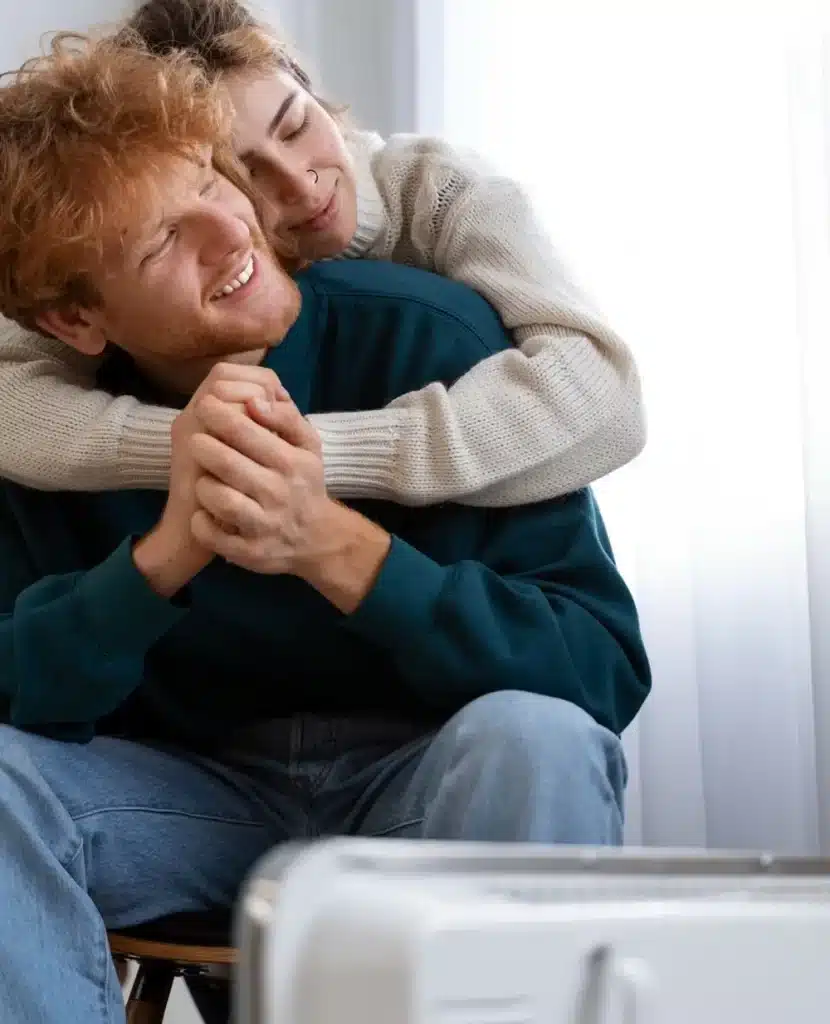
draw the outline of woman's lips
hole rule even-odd
[[[319,232],[326,229],[333,223],[337,216],[338,210],[338,191],[336,186],[331,196],[325,207],[318,213],[306,221],[297,226],[294,230]]]

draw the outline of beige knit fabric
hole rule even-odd
[[[392,260],[433,270],[472,286],[492,303],[513,335],[516,347],[480,362],[448,390],[437,384],[400,398],[382,410],[310,417],[322,436],[327,484],[335,496],[384,498],[415,505],[450,500],[495,506],[525,503],[564,494],[587,484],[632,460],[644,447],[645,425],[639,378],[631,353],[572,283],[519,186],[439,140],[397,135],[385,142],[372,133],[355,133],[349,138],[359,172],[358,230],[345,256]],[[0,475],[38,488],[81,490],[167,486],[170,456],[170,425],[177,411],[110,396],[93,387],[97,362],[8,322],[0,323]]]

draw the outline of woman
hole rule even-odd
[[[517,184],[487,172],[439,140],[400,135],[387,140],[351,128],[341,114],[314,96],[308,77],[280,39],[234,0],[147,0],[121,36],[126,46],[139,41],[157,53],[186,48],[223,82],[235,110],[234,146],[257,194],[263,226],[277,248],[288,242],[305,261],[331,257],[392,259],[432,270],[468,284],[492,302],[512,336],[516,347],[484,360],[448,390],[436,383],[376,411],[312,416],[322,439],[327,483],[332,494],[345,498],[374,497],[417,505],[451,500],[483,505],[515,505],[555,497],[586,485],[633,459],[644,445],[645,429],[639,378],[630,351],[593,310],[570,281]],[[93,389],[96,363],[84,362],[55,342],[7,324],[0,342],[0,475],[41,489],[166,488],[169,470],[170,428],[177,411],[147,406]],[[53,413],[48,423],[35,414],[46,403]]]

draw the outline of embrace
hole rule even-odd
[[[102,39],[65,37],[0,88],[0,311],[8,320],[0,346],[0,893],[0,989],[18,1024],[124,1020],[120,988],[107,951],[106,931],[177,912],[229,906],[253,861],[285,839],[326,834],[589,844],[621,843],[626,766],[619,737],[647,697],[651,677],[632,597],[619,573],[589,484],[634,457],[644,443],[639,384],[629,350],[570,284],[517,186],[465,164],[444,142],[407,137],[384,141],[349,127],[343,115],[315,95],[304,71],[274,34],[228,0],[149,0],[127,26]]]

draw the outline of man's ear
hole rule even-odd
[[[36,323],[41,330],[52,335],[83,354],[94,356],[102,354],[107,344],[107,339],[103,327],[103,319],[96,311],[82,308],[76,305],[70,305],[47,310],[36,317]]]

